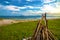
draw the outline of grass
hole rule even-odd
[[[15,24],[8,25],[4,26],[0,26],[0,40],[22,40],[25,36],[25,38],[30,37],[32,36],[37,25],[38,21],[32,21],[34,22],[30,21],[32,22],[22,22]],[[60,40],[60,19],[57,19],[53,20],[48,20],[48,26],[50,27],[48,27],[55,36]]]

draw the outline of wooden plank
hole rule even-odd
[[[55,40],[55,39],[53,35],[48,29],[48,25],[46,17],[46,13],[42,15],[42,19],[40,20],[39,21],[37,25],[37,27],[31,40]],[[43,25],[42,21],[43,19],[44,23]]]

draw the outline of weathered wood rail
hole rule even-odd
[[[42,14],[42,19],[40,20],[39,21],[37,25],[36,29],[32,37],[27,40],[57,40],[54,35],[49,31],[51,30],[48,30],[48,23],[46,22],[48,22],[46,18],[46,13],[44,14]]]
[[[48,25],[46,17],[46,13],[44,14],[42,14],[42,19],[40,20],[39,21],[37,25],[37,27],[33,36],[31,40],[56,40],[56,39],[52,33],[48,30]]]

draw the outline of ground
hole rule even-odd
[[[31,37],[33,35],[37,25],[38,21],[31,21],[27,22],[21,22],[8,25],[6,25],[0,26],[0,40],[20,40],[24,38]],[[48,27],[50,31],[54,34],[54,36],[58,38],[58,40],[60,40],[60,19],[50,19],[52,20],[48,20]]]

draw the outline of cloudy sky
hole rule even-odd
[[[42,13],[46,13],[44,12],[55,14],[60,14],[60,0],[0,0],[0,16],[18,16],[22,15],[26,16],[33,15],[40,15]]]

